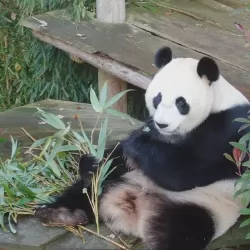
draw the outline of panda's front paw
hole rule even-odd
[[[89,222],[89,220],[85,212],[86,211],[84,211],[80,209],[76,209],[72,211],[68,209],[63,207],[55,208],[50,207],[46,205],[38,205],[33,209],[35,209],[34,216],[42,223],[49,226],[68,226],[87,225]]]
[[[98,160],[93,156],[91,155],[83,155],[80,160],[79,165],[79,173],[81,178],[84,182],[84,186],[87,187],[91,184],[92,176],[97,171],[99,164]]]

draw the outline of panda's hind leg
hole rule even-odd
[[[35,207],[35,215],[42,223],[55,226],[70,226],[85,225],[91,222],[94,218],[94,214],[88,199],[87,195],[82,192],[85,187],[91,198],[91,172],[94,172],[98,165],[95,158],[89,155],[85,155],[80,158],[79,167],[80,179],[64,190],[63,193],[56,197],[54,201],[49,203],[39,205]]]
[[[70,226],[85,225],[91,222],[94,217],[93,212],[87,197],[83,192],[84,185],[83,181],[79,180],[67,189],[52,202],[44,204],[37,205],[35,208],[35,214],[34,212],[35,217],[39,219],[43,223],[48,225],[57,226]]]
[[[36,206],[35,211],[35,215],[42,223],[57,226],[67,225],[68,226],[85,225],[94,221],[94,214],[89,201],[88,196],[82,192],[85,187],[91,199],[92,195],[91,184],[92,174],[98,169],[98,162],[93,156],[89,155],[83,155],[80,160],[79,164],[79,168],[80,180],[79,180],[63,191],[63,193],[56,197],[54,201],[49,203],[43,204]],[[124,161],[120,156],[122,152],[119,147],[115,150],[110,149],[105,152],[108,156],[112,151],[112,158],[115,157],[117,158],[113,161],[115,166],[119,166],[108,176],[107,180],[111,181],[119,178],[123,173],[128,171],[124,163]],[[105,180],[104,187],[108,181]]]
[[[203,208],[195,205],[196,204],[175,204],[167,202],[158,207],[154,214],[147,220],[143,232],[143,236],[144,242],[149,250],[181,250],[185,249],[190,250],[204,250],[210,242],[214,234],[214,224],[213,219],[210,213]]]

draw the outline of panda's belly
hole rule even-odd
[[[236,199],[233,198],[233,194],[235,193],[235,181],[231,180],[219,181],[215,183],[208,186],[202,187],[198,187],[194,189],[188,191],[180,192],[167,191],[157,186],[140,172],[138,171],[134,171],[126,174],[126,178],[131,182],[137,183],[150,192],[158,193],[162,194],[169,199],[176,202],[187,203],[194,203],[205,208],[210,210],[214,218],[216,230],[214,237],[215,239],[223,234],[235,223],[239,216],[239,210],[244,207],[241,201],[240,197]]]
[[[192,190],[181,192],[177,192],[167,191],[157,186],[140,172],[136,170],[124,174],[125,182],[114,187],[102,198],[100,206],[100,214],[109,227],[115,231],[122,231],[123,233],[130,234],[141,237],[143,236],[144,221],[146,221],[148,217],[153,215],[164,201],[165,205],[170,202],[184,203],[193,203],[202,206],[210,211],[214,219],[215,225],[215,232],[214,239],[222,235],[235,223],[239,216],[239,209],[243,207],[243,206],[239,198],[235,200],[232,198],[235,191],[234,181],[220,181],[205,187],[196,188]]]

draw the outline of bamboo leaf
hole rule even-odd
[[[86,139],[85,141],[84,137],[81,136],[78,132],[72,131],[73,134],[78,141],[83,144],[86,143]]]
[[[63,141],[60,137],[56,142],[54,147],[50,155],[49,154],[49,158],[46,160],[48,161],[46,165],[47,166],[54,158],[59,151],[60,153],[60,149],[63,143]]]
[[[107,136],[107,129],[108,123],[108,119],[107,116],[101,126],[99,134],[98,143],[97,153],[97,157],[100,161],[103,157],[104,153],[106,144]]]
[[[108,90],[107,92],[108,89],[107,82],[105,82],[100,94],[100,104],[102,108],[103,108],[107,98],[107,96]]]
[[[47,137],[37,140],[30,146],[29,151],[30,151],[34,148],[39,147],[43,144],[45,143],[48,138],[49,137]]]
[[[75,145],[63,145],[65,146],[61,146],[60,151],[61,152],[78,151],[81,149],[77,146]]]
[[[106,109],[112,106],[113,105],[121,98],[127,93],[130,91],[135,91],[131,89],[130,90],[126,90],[121,92],[114,96],[107,102],[106,103],[104,107],[104,109]]]
[[[11,232],[15,234],[16,232],[16,231],[12,225],[11,222],[11,217],[12,213],[9,213],[8,217],[8,221],[9,227]]]
[[[12,147],[11,154],[11,161],[13,159],[17,151],[17,141],[14,140],[12,136],[10,136],[11,138]]]
[[[107,109],[104,111],[108,113],[108,114],[116,116],[121,118],[122,119],[127,119],[132,123],[130,124],[135,125],[135,123],[134,123],[129,115],[118,111],[113,109],[109,109],[111,108]]]
[[[2,186],[0,186],[0,207],[2,204],[2,206],[6,204],[4,198],[4,187]]]
[[[53,127],[57,129],[61,129],[64,130],[66,129],[65,125],[61,119],[56,115],[49,113],[47,113],[42,110],[38,108],[37,108],[39,112],[38,112],[40,115],[40,119],[42,120]]]
[[[104,180],[104,177],[108,171],[113,161],[113,159],[110,159],[103,167],[102,165],[101,172],[99,181],[100,185],[101,185]]]
[[[91,104],[93,108],[96,112],[100,112],[102,109],[102,108],[95,92],[91,86],[90,93],[90,98]]]
[[[87,143],[88,147],[89,148],[92,155],[96,157],[97,153],[94,148],[88,137],[84,131],[85,130],[81,129],[82,134],[84,138]]]

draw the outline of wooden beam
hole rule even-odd
[[[77,48],[69,43],[64,42],[56,38],[50,36],[41,32],[33,31],[33,35],[40,40],[48,44],[50,44],[59,49],[82,59],[86,62],[124,81],[131,83],[131,84],[143,89],[147,89],[148,85],[152,79],[151,77],[145,75],[140,73],[125,65],[109,57],[106,57],[102,55],[96,54],[88,53],[83,50]]]
[[[97,0],[96,3],[96,8],[97,18],[99,21],[111,23],[121,23],[125,22],[126,17],[125,4],[125,0]],[[115,95],[122,91],[127,89],[127,83],[113,75],[111,75],[104,71],[100,69],[99,68],[98,75],[98,81],[99,91],[103,86],[106,81],[108,84],[108,98],[110,98]],[[118,101],[112,108],[116,109],[121,112],[127,113],[127,97],[126,95]]]

